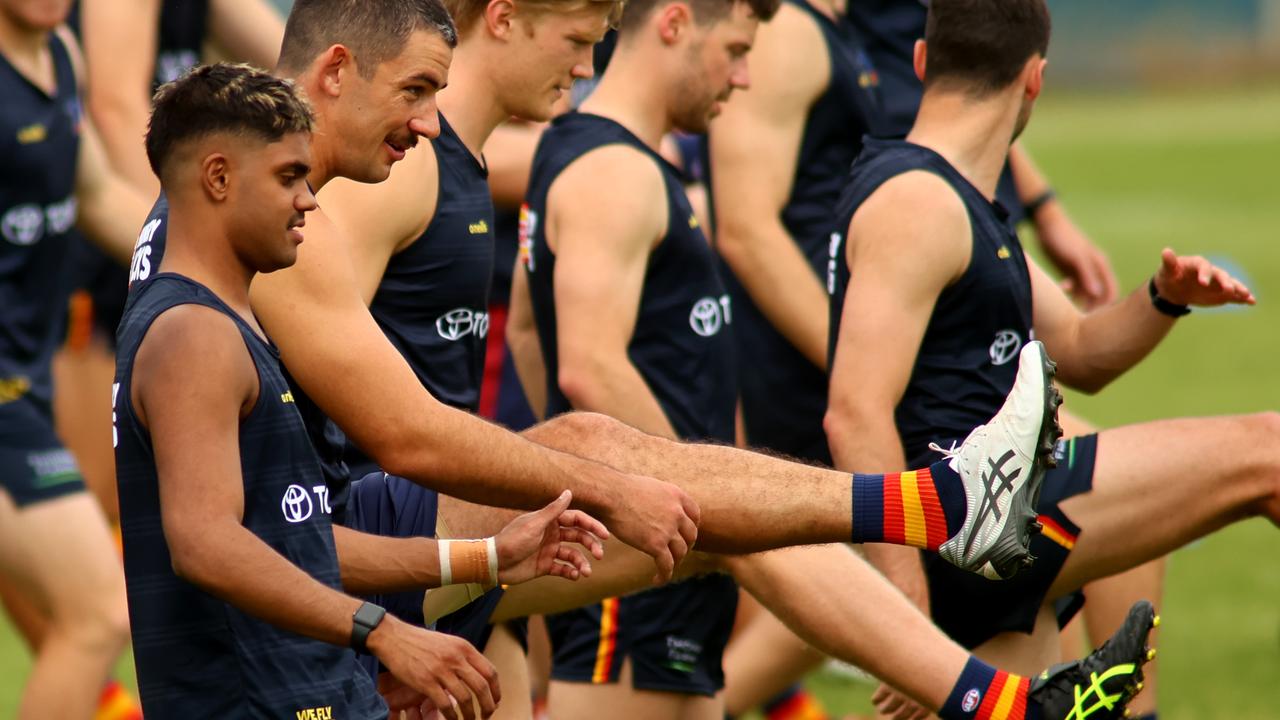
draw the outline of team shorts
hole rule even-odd
[[[1002,632],[1032,633],[1040,606],[1052,599],[1060,626],[1065,626],[1084,604],[1083,594],[1078,591],[1062,598],[1046,597],[1075,544],[1081,530],[1062,511],[1060,504],[1067,499],[1091,491],[1096,460],[1097,434],[1060,441],[1056,450],[1058,465],[1046,473],[1037,511],[1045,530],[1032,538],[1030,548],[1036,563],[1011,579],[993,581],[955,567],[936,555],[924,555],[925,569],[928,578],[933,619],[938,626],[964,647],[973,649]]]
[[[552,679],[563,681],[600,684],[617,682],[624,659],[630,659],[634,689],[712,696],[724,687],[722,657],[733,627],[738,597],[737,585],[730,576],[717,574],[687,580],[559,614],[545,617],[553,652]]]
[[[345,526],[354,530],[387,537],[435,537],[439,494],[401,477],[375,471],[352,483],[344,517]],[[437,621],[435,630],[462,638],[482,652],[492,632],[491,617],[505,591],[499,587],[490,590],[476,600]],[[424,590],[409,591],[365,596],[367,600],[381,606],[401,620],[419,626],[425,625],[422,607]],[[369,655],[356,654],[361,664],[375,678],[380,668],[377,659]],[[508,624],[523,645],[527,636],[527,624],[522,621]]]
[[[27,395],[0,405],[0,486],[10,497],[16,506],[20,508],[87,490],[75,459],[56,436],[51,413],[45,405]]]

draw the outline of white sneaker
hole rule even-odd
[[[1046,469],[1056,466],[1054,451],[1062,432],[1056,416],[1062,398],[1052,381],[1056,368],[1039,341],[1032,341],[1021,350],[1017,378],[1002,408],[988,423],[974,429],[959,448],[943,449],[932,443],[929,447],[945,454],[963,482],[968,502],[967,514],[962,529],[939,547],[938,554],[956,567],[980,573],[990,579],[1007,579],[1034,562],[1029,550],[1030,535],[1041,530],[1035,509]]]

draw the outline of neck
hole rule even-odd
[[[642,48],[628,47],[620,43],[611,60],[608,68],[595,90],[582,106],[582,110],[609,118],[624,126],[654,150],[658,151],[662,138],[673,129],[669,106],[670,97],[675,91],[666,74],[653,71],[656,64]]]
[[[201,283],[244,318],[252,322],[252,312],[249,300],[249,286],[256,273],[242,262],[235,254],[230,241],[217,218],[201,209],[186,208],[170,194],[170,209],[166,250],[159,271],[178,273]]]
[[[0,50],[8,57],[27,63],[37,61],[46,50],[49,35],[49,31],[31,28],[18,23],[0,9]]]
[[[961,92],[942,90],[926,91],[914,125],[906,140],[937,151],[988,198],[994,198],[997,184],[1007,158],[1021,104],[1011,97],[1012,90],[981,100],[974,100]]]
[[[480,46],[483,38],[470,38],[461,40],[453,55],[449,86],[438,94],[438,104],[450,125],[473,155],[479,160],[489,137],[499,125],[510,116],[501,105],[492,79],[493,73],[485,62],[488,58]]]

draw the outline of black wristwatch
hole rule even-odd
[[[387,611],[382,607],[369,602],[364,602],[353,615],[353,624],[350,642],[350,647],[360,653],[368,653],[367,640],[372,631],[380,624]]]
[[[1190,306],[1174,303],[1160,296],[1156,287],[1154,275],[1149,282],[1148,288],[1150,297],[1152,304],[1157,311],[1167,316],[1175,318],[1183,317],[1191,312]]]

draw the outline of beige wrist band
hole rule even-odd
[[[498,575],[498,563],[495,538],[491,537],[483,540],[438,540],[440,564],[441,585],[477,583],[490,587],[497,585]]]

